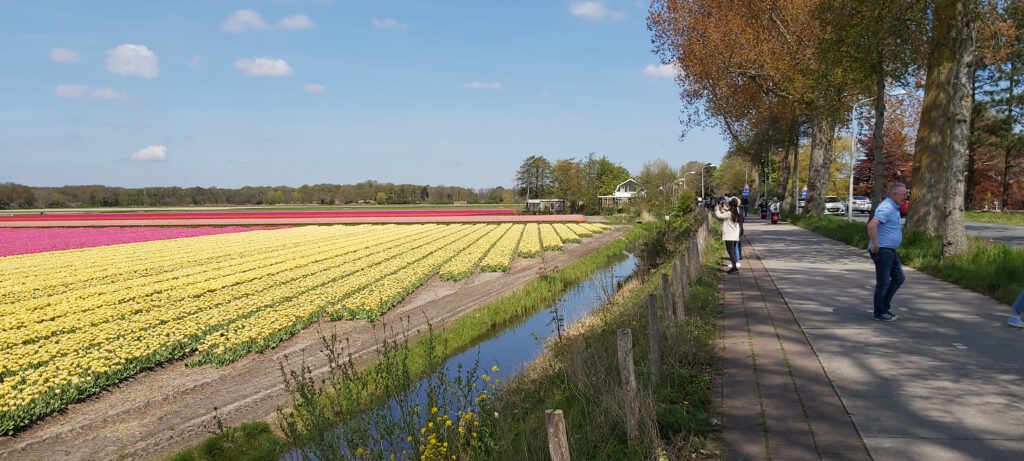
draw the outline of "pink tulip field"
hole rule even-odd
[[[168,228],[146,227],[73,228],[0,228],[0,257],[14,255],[84,248],[129,243],[161,240],[281,228],[281,226],[267,227],[235,227],[174,227]]]

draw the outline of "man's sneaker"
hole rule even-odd
[[[1013,315],[1015,316],[1010,316],[1007,323],[1010,325],[1014,327],[1020,328],[1024,328],[1024,320],[1022,320],[1020,316]]]
[[[727,271],[728,274],[732,274],[738,272],[739,270],[738,268],[734,267]]]
[[[738,261],[736,264],[737,269],[738,268],[741,267],[741,262]]]
[[[889,313],[885,313],[880,316],[876,316],[875,315],[874,320],[878,321],[893,322],[898,320],[898,316],[894,314]]]

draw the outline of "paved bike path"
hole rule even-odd
[[[890,323],[872,321],[873,265],[866,252],[785,223],[774,226],[754,217],[745,225],[744,262],[739,274],[723,275],[723,312],[720,327],[723,362],[722,403],[725,416],[725,459],[958,460],[1024,460],[1024,331],[1005,327],[1008,306],[906,267],[907,281],[892,303],[901,320]]]

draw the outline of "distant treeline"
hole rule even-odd
[[[438,186],[382,183],[371,180],[351,185],[321,184],[296,187],[280,186],[248,186],[236,189],[211,187],[161,187],[127,188],[92,185],[52,187],[34,187],[11,183],[0,183],[0,209],[103,207],[234,205],[315,204],[328,205],[372,202],[382,204],[442,204],[460,201],[489,204],[510,203],[514,202],[514,191],[499,187],[487,189],[475,189],[453,186]]]

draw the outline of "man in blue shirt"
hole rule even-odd
[[[874,320],[893,322],[899,317],[891,312],[891,301],[895,293],[906,280],[897,252],[902,239],[902,230],[900,218],[900,205],[906,200],[908,193],[905,184],[894,182],[887,188],[887,197],[876,209],[873,217],[867,225],[867,232],[870,240],[868,249],[875,266],[876,280],[873,303],[874,303]]]

